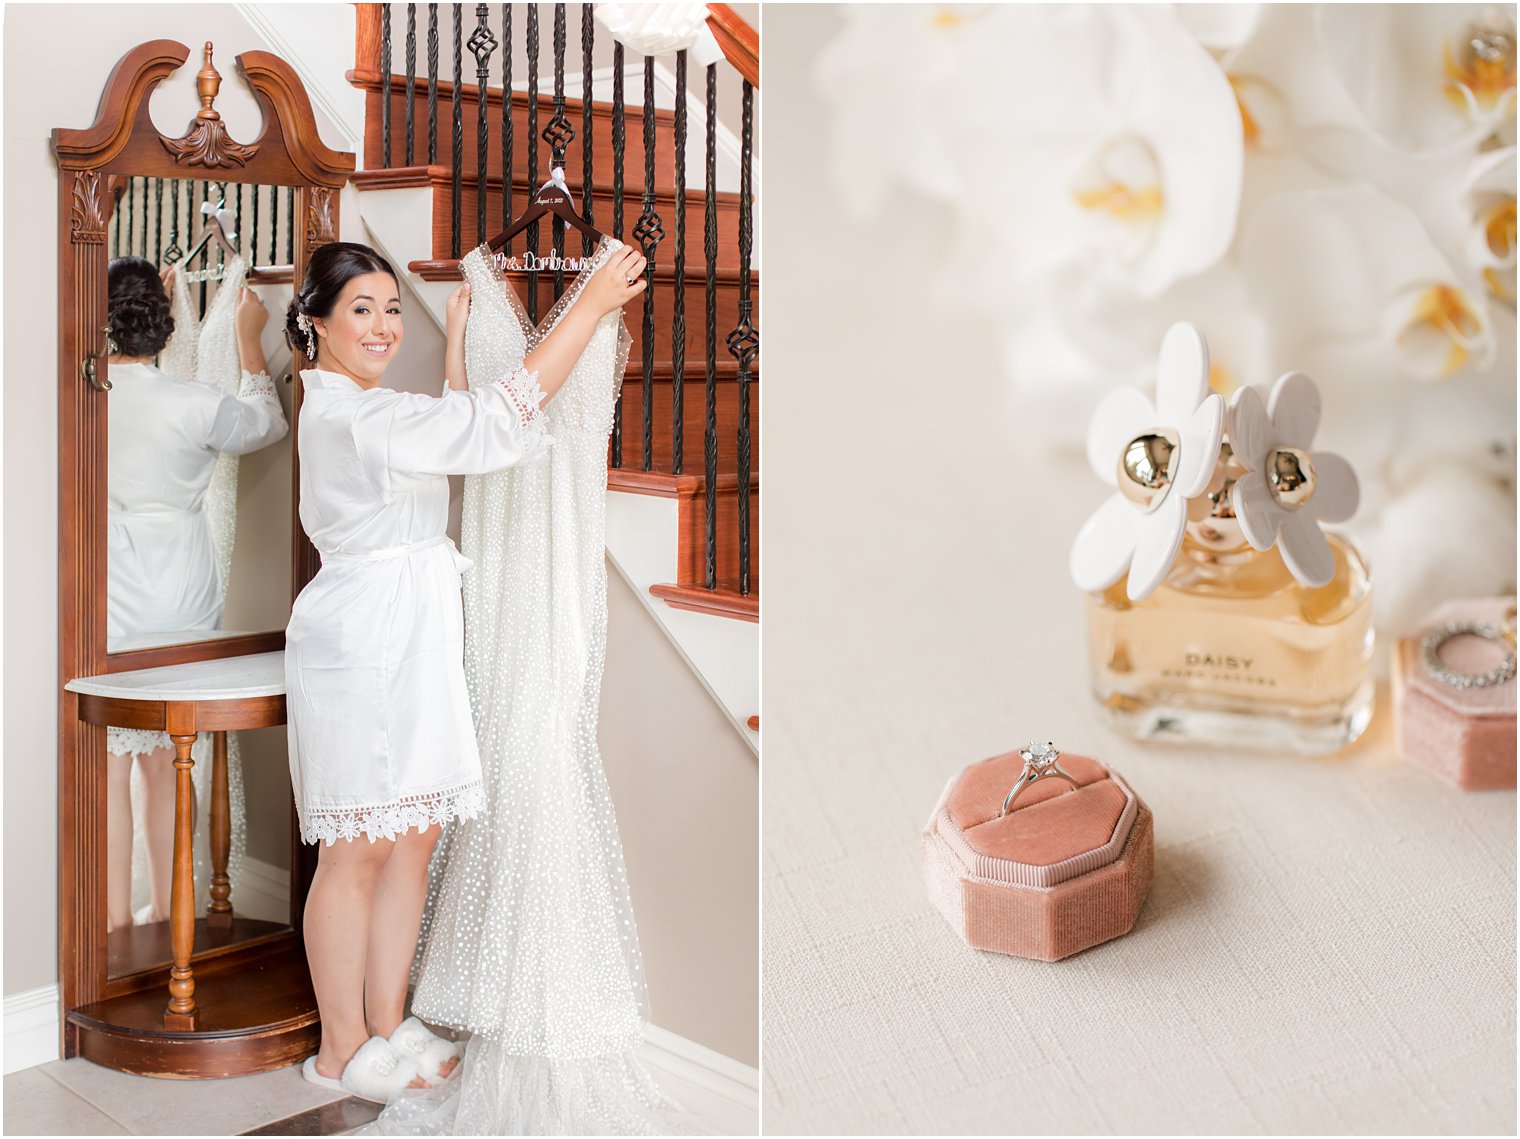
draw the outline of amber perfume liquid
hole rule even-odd
[[[1353,544],[1339,535],[1328,536],[1336,559],[1335,577],[1325,586],[1310,589],[1291,576],[1276,549],[1213,555],[1196,544],[1190,534],[1167,581],[1144,601],[1130,602],[1123,582],[1088,599],[1089,631],[1094,696],[1112,724],[1127,735],[1318,754],[1333,752],[1359,737],[1371,718],[1374,690],[1371,674],[1373,639],[1370,578],[1366,561]]]

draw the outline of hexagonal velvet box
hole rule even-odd
[[[1456,687],[1432,674],[1425,657],[1425,639],[1454,623],[1481,623],[1500,630],[1515,604],[1514,597],[1453,601],[1438,608],[1413,634],[1397,643],[1393,671],[1396,746],[1402,755],[1466,791],[1516,788],[1516,679],[1485,686]],[[1460,675],[1479,675],[1501,663],[1512,647],[1472,635],[1459,635],[1446,638],[1436,650],[1440,664]]]
[[[1026,789],[1006,816],[998,817],[1005,796],[1023,771],[1024,761],[1017,751],[973,764],[950,780],[924,830],[924,874],[930,899],[964,940],[974,948],[1053,962],[1128,932],[1135,923],[1151,882],[1154,857],[1152,815],[1146,806],[1118,776],[1090,757],[1062,753],[1059,764],[1080,786],[1044,778]]]

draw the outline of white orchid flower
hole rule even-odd
[[[1515,20],[1513,6],[1454,4],[1320,5],[1315,13],[1321,41],[1337,78],[1375,133],[1396,149],[1418,152],[1447,152],[1473,146],[1514,119],[1516,88]]]
[[[1149,298],[1219,262],[1233,240],[1241,185],[1243,144],[1238,109],[1230,85],[1214,61],[1166,10],[1123,6],[1003,5],[990,7],[965,37],[934,115],[935,128],[946,141],[964,191],[956,202],[962,231],[947,260],[955,266],[974,256],[1000,264],[1019,279],[1039,281],[1069,266],[1118,291]]]
[[[1468,175],[1466,199],[1470,220],[1465,246],[1469,259],[1480,271],[1493,296],[1513,306],[1516,302],[1516,232],[1517,228],[1516,147],[1510,146],[1482,153],[1475,161]]]
[[[1234,457],[1247,472],[1232,486],[1231,503],[1244,536],[1254,549],[1265,551],[1277,543],[1288,569],[1302,582],[1315,588],[1329,583],[1334,576],[1335,558],[1319,522],[1343,523],[1355,512],[1359,498],[1359,485],[1350,464],[1334,453],[1310,451],[1321,417],[1319,390],[1307,376],[1294,372],[1279,378],[1265,403],[1255,387],[1239,389],[1230,405],[1228,433]]]
[[[1134,388],[1118,388],[1102,400],[1094,414],[1088,434],[1088,460],[1096,475],[1118,491],[1099,508],[1078,532],[1071,551],[1070,570],[1077,587],[1090,592],[1108,589],[1128,574],[1126,589],[1131,600],[1139,601],[1159,588],[1180,550],[1188,520],[1189,502],[1205,493],[1217,465],[1223,428],[1224,401],[1209,390],[1208,347],[1198,327],[1184,322],[1173,325],[1163,340],[1157,365],[1156,402]]]
[[[1309,359],[1329,342],[1356,346],[1384,370],[1427,381],[1487,370],[1497,351],[1487,299],[1471,285],[1476,278],[1444,257],[1414,212],[1369,185],[1282,195],[1260,206],[1241,238],[1240,263],[1260,306],[1280,340],[1272,347],[1277,358]]]

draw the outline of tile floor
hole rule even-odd
[[[211,1081],[162,1080],[130,1075],[103,1068],[81,1059],[51,1062],[3,1077],[3,1128],[5,1135],[164,1135],[187,1134],[337,1135],[350,1131],[374,1119],[375,1106],[306,1083],[296,1066],[258,1075]],[[718,1134],[757,1134],[756,1113],[681,1079],[661,1073],[660,1082],[674,1098],[699,1114]]]

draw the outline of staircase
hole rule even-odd
[[[570,6],[581,22],[573,65],[591,61],[594,39],[612,59],[592,68],[588,114],[582,67],[566,73],[566,5],[510,6],[510,23],[488,6],[356,5],[355,65],[347,80],[363,96],[362,169],[352,176],[365,226],[441,329],[444,299],[459,280],[458,257],[519,216],[557,158],[580,212],[604,232],[641,247],[651,262],[650,288],[624,311],[632,342],[617,421],[609,451],[607,553],[749,744],[757,745],[759,573],[758,379],[754,322],[759,273],[750,268],[753,218],[741,199],[752,170],[751,87],[757,75],[758,37],[724,5],[711,5],[710,22],[728,57],[689,86],[685,59],[628,55],[599,26],[586,36],[592,5]],[[727,58],[740,61],[744,118],[738,133],[717,121],[708,145],[706,122],[718,71],[733,69]],[[536,318],[546,313],[557,295],[553,272],[508,270],[507,277]],[[553,46],[535,69],[539,21],[553,24]],[[554,252],[547,220],[532,250],[543,256]],[[708,179],[713,182],[714,234],[706,236]],[[581,234],[567,230],[562,250],[580,256]],[[503,87],[502,54],[513,57],[510,93]],[[486,128],[485,162],[478,143],[483,100]],[[509,251],[524,254],[521,234]]]

